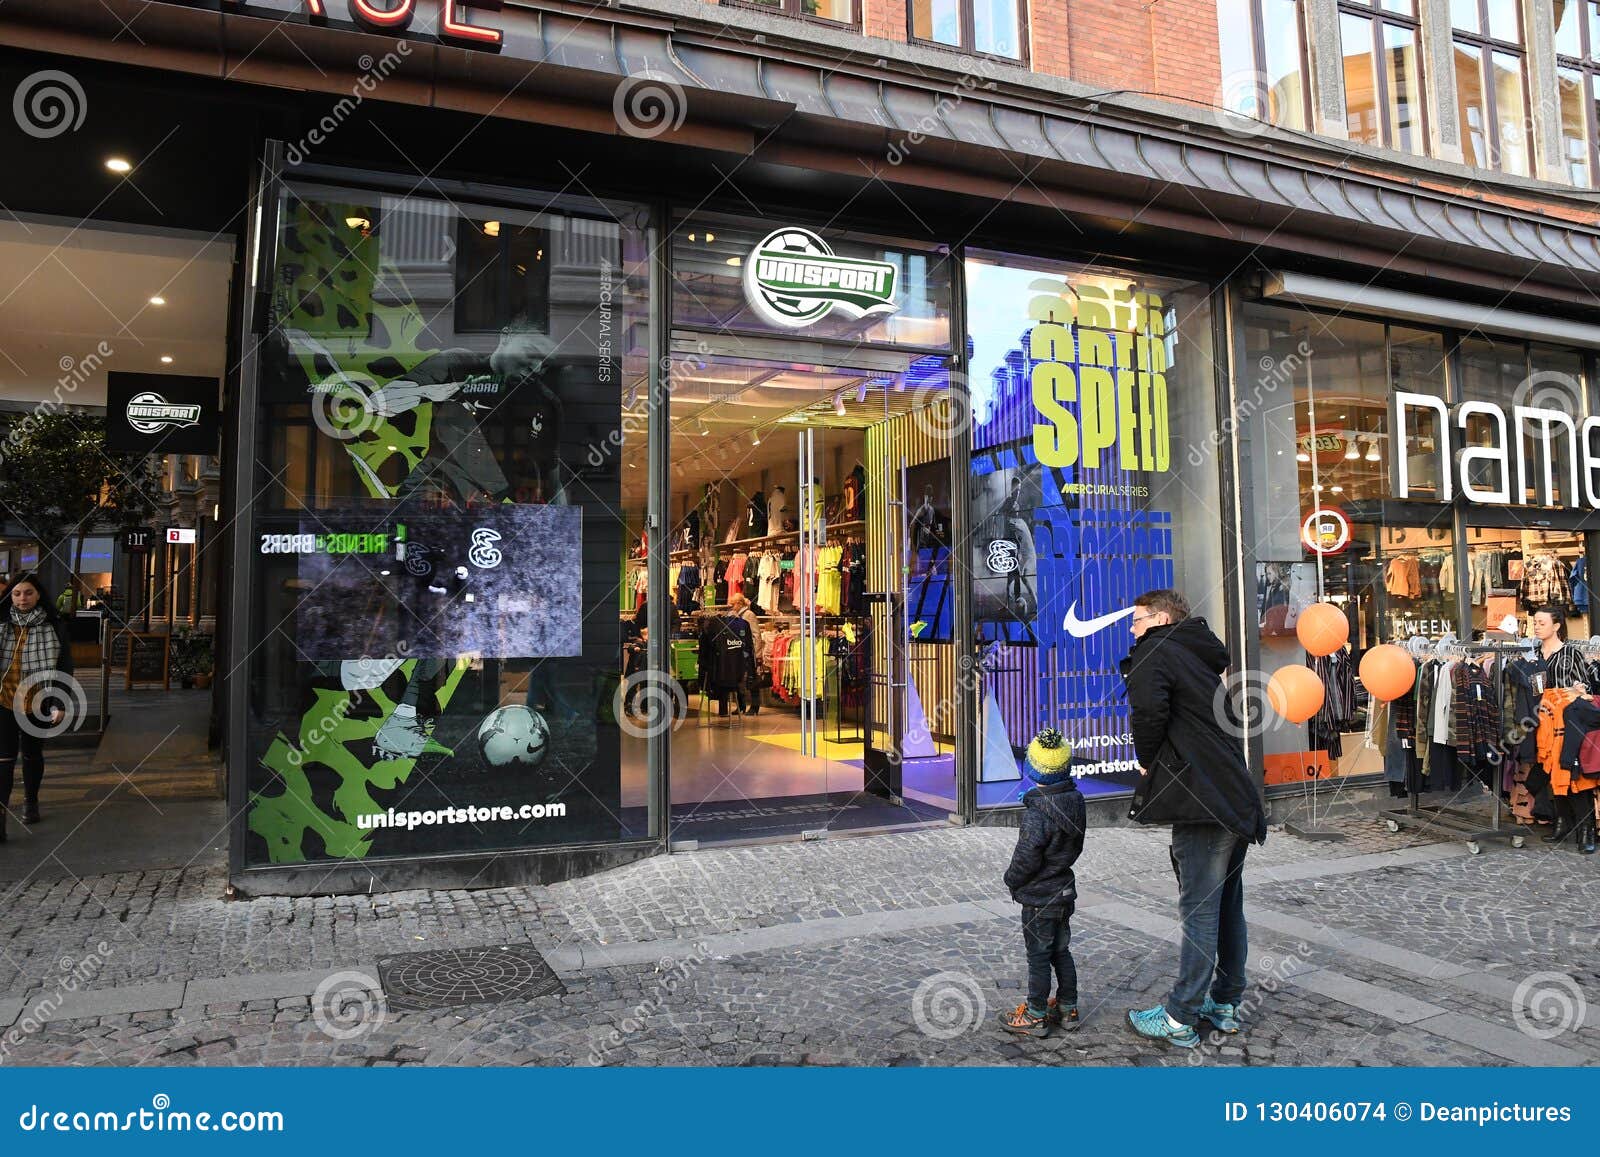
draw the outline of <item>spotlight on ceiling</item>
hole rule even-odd
[[[160,295],[153,295],[148,299],[150,304],[153,306],[164,306],[166,303],[166,299]]]
[[[111,172],[118,175],[125,175],[130,172],[133,166],[130,161],[122,157],[115,156],[106,159],[104,163],[106,168]]]

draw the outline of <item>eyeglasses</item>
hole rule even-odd
[[[1135,615],[1132,620],[1133,623],[1138,623],[1148,619],[1159,617],[1164,612],[1153,612],[1141,615]]]

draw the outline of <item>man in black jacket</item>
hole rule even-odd
[[[1024,770],[1039,785],[1023,795],[1024,810],[1013,857],[1003,881],[1022,908],[1021,914],[1028,967],[1028,1000],[1000,1018],[1003,1028],[1023,1035],[1047,1037],[1054,1026],[1074,1030],[1078,1023],[1076,966],[1070,950],[1070,921],[1077,897],[1073,866],[1084,848],[1085,802],[1070,773],[1073,749],[1054,728],[1043,729],[1029,745]],[[1050,997],[1052,973],[1057,983],[1055,999]]]
[[[1203,1020],[1224,1033],[1238,1033],[1237,1004],[1246,984],[1247,933],[1243,904],[1242,869],[1248,844],[1266,839],[1265,809],[1260,790],[1245,761],[1237,723],[1227,717],[1222,677],[1230,662],[1226,647],[1177,591],[1161,588],[1135,598],[1131,630],[1136,640],[1122,668],[1130,709],[1132,737],[1142,776],[1131,815],[1140,822],[1172,824],[1171,860],[1178,878],[1182,935],[1178,979],[1164,1005],[1128,1012],[1130,1026],[1142,1037],[1189,1049],[1199,1044],[1196,1025]]]

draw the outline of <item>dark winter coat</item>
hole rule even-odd
[[[1023,795],[1024,811],[1012,860],[1003,878],[1015,901],[1025,906],[1045,908],[1065,908],[1077,900],[1073,867],[1082,851],[1086,821],[1085,801],[1070,777],[1061,783],[1036,787]]]
[[[1177,623],[1151,628],[1138,640],[1121,666],[1130,708],[1132,739],[1140,766],[1148,771],[1138,788],[1130,815],[1141,823],[1159,823],[1212,822],[1255,842],[1264,842],[1266,833],[1265,807],[1261,791],[1244,758],[1241,727],[1231,715],[1221,679],[1229,664],[1228,650],[1201,617],[1192,616]]]

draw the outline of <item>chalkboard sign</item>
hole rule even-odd
[[[111,636],[110,665],[113,669],[121,667],[125,674],[125,688],[131,689],[135,683],[161,683],[165,689],[170,689],[170,637],[165,634],[122,631]]]

